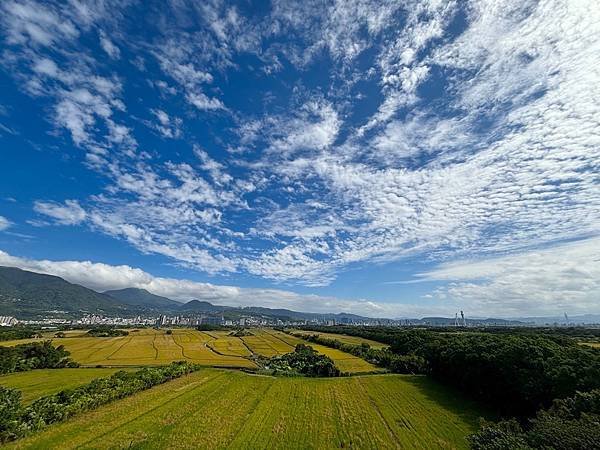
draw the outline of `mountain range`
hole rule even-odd
[[[0,316],[4,315],[13,316],[19,319],[31,319],[49,317],[77,318],[84,314],[98,314],[127,317],[147,314],[205,314],[212,315],[219,314],[226,318],[235,319],[249,315],[282,320],[309,320],[314,319],[343,321],[369,320],[369,318],[346,313],[324,314],[300,312],[283,309],[275,309],[260,307],[239,307],[216,305],[206,301],[194,300],[184,303],[153,294],[144,289],[130,288],[111,290],[100,293],[79,285],[68,282],[60,277],[27,271],[16,268],[0,266]]]
[[[269,319],[292,320],[334,320],[338,323],[360,322],[377,320],[381,324],[392,323],[392,319],[374,319],[348,313],[330,313],[320,314],[254,306],[248,307],[238,307],[213,304],[207,301],[195,300],[183,303],[151,293],[144,289],[130,288],[111,290],[100,293],[80,285],[71,283],[57,276],[36,273],[12,267],[0,267],[0,316],[13,316],[19,319],[36,319],[48,317],[78,318],[85,314],[99,314],[107,316],[133,317],[139,315],[149,316],[163,314],[190,315],[221,315],[227,319],[238,319],[245,316],[258,316]],[[563,317],[536,317],[505,319],[488,318],[484,319],[467,319],[467,325],[500,325],[504,326],[534,324],[538,325],[553,324],[572,324],[600,323],[600,315],[588,314],[583,316]],[[444,326],[452,326],[455,322],[455,318],[435,317],[425,317],[421,319],[403,319],[413,324]]]

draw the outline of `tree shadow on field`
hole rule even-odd
[[[467,395],[452,387],[443,384],[425,375],[413,375],[404,377],[404,381],[412,386],[422,394],[429,400],[440,405],[440,406],[458,416],[466,422],[477,426],[480,418],[488,420],[497,420],[499,416],[498,412],[491,410],[488,406],[481,402],[474,400]]]

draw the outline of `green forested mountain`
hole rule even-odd
[[[114,298],[128,305],[136,306],[144,308],[167,310],[174,310],[180,307],[182,303],[164,297],[153,294],[144,289],[134,288],[127,288],[123,289],[105,291],[104,294]]]
[[[128,307],[118,300],[79,285],[70,283],[59,277],[31,272],[11,267],[0,267],[0,315],[11,315],[23,319],[47,315],[50,311],[55,316],[79,316],[83,313],[97,313],[127,315]]]

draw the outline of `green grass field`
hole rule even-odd
[[[356,345],[360,345],[363,343],[367,343],[373,348],[378,349],[382,349],[388,347],[388,345],[375,341],[361,337],[351,336],[341,334],[320,332],[315,332],[303,330],[293,330],[294,333],[310,335],[316,334],[323,338],[334,339],[346,344]]]
[[[81,448],[85,449],[124,448],[148,449],[169,448],[283,448],[287,449],[304,448],[330,449],[335,448],[420,448],[424,449],[447,448],[467,448],[466,436],[475,430],[480,412],[468,401],[423,376],[375,375],[327,379],[295,378],[279,378],[251,375],[232,370],[202,369],[200,371],[76,417],[64,423],[54,425],[39,433],[7,446],[15,448]]]
[[[40,397],[56,393],[62,390],[74,388],[87,383],[96,378],[109,376],[119,369],[114,368],[79,368],[75,369],[42,369],[16,373],[0,376],[0,385],[6,387],[13,388],[21,391],[22,395],[22,402],[28,403]]]

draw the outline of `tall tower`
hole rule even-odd
[[[460,312],[462,321],[464,327],[466,327],[466,320],[464,314],[465,313],[461,310]]]

